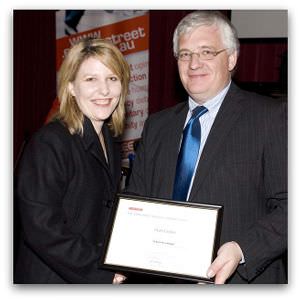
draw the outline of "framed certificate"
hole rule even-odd
[[[223,206],[164,200],[166,199],[148,198],[119,194],[116,201],[110,229],[101,263],[103,267],[120,272],[125,271],[171,277],[201,282],[213,283],[213,280],[207,277],[206,273],[218,250],[223,210]]]

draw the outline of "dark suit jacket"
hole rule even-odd
[[[287,281],[282,258],[287,248],[287,137],[286,104],[273,99],[240,90],[236,85],[232,83],[217,115],[208,137],[198,166],[189,201],[194,202],[224,205],[224,212],[221,236],[221,244],[233,240],[238,242],[245,256],[246,264],[239,266],[228,283],[281,283]],[[177,159],[182,131],[185,122],[188,109],[188,103],[181,103],[174,107],[157,113],[149,117],[145,125],[134,164],[128,192],[145,196],[171,199]]]
[[[105,124],[103,128],[109,163],[107,164],[97,135],[89,119],[85,118],[83,137],[77,134],[71,135],[65,126],[58,121],[50,123],[37,132],[27,146],[23,156],[17,178],[17,189],[18,205],[21,221],[22,232],[14,279],[15,283],[112,283],[113,273],[99,268],[99,261],[103,251],[103,244],[111,211],[113,200],[117,191],[120,177],[120,154],[118,145]]]

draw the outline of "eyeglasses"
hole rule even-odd
[[[183,61],[191,61],[194,54],[196,55],[203,60],[210,60],[214,59],[217,55],[223,52],[229,48],[224,48],[226,49],[223,49],[216,51],[205,49],[199,52],[193,52],[189,50],[180,50],[178,54],[175,56],[178,60]]]

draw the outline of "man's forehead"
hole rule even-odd
[[[194,27],[188,27],[185,31],[180,34],[180,38],[184,37],[188,37],[195,34],[200,33],[208,32],[212,33],[219,34],[220,31],[218,26],[215,24],[208,24],[206,25],[201,25]]]
[[[179,40],[179,45],[181,45],[187,43],[194,43],[192,44],[199,43],[200,47],[202,42],[208,43],[221,42],[222,40],[219,28],[214,24],[212,25],[201,25],[194,28],[191,28],[186,32],[180,35]]]

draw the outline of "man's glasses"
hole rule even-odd
[[[194,54],[198,56],[198,58],[202,59],[203,60],[210,60],[214,59],[217,55],[223,52],[229,48],[225,48],[217,51],[205,49],[199,52],[193,52],[189,50],[180,50],[178,54],[175,56],[178,60],[183,61],[191,61]]]

